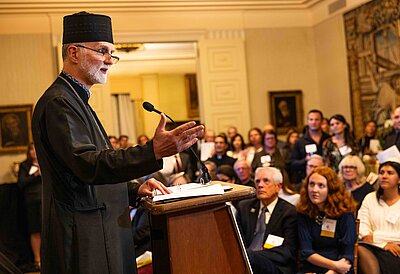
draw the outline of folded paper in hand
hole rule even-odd
[[[171,187],[167,188],[173,192],[172,193],[163,195],[158,191],[156,191],[156,195],[152,198],[154,203],[167,201],[170,200],[182,199],[186,198],[204,196],[214,195],[218,195],[224,194],[224,190],[221,184],[204,185],[196,183],[191,183],[187,184]]]

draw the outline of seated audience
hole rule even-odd
[[[22,190],[28,227],[28,231],[30,235],[30,242],[34,258],[35,270],[39,272],[40,268],[41,258],[40,254],[41,238],[41,206],[42,186],[41,173],[38,162],[35,149],[34,144],[30,143],[27,149],[26,160],[21,163],[19,167],[17,186]]]
[[[180,173],[173,174],[169,179],[168,184],[168,186],[174,186],[186,184],[190,183],[190,181],[188,177],[186,176],[184,172],[180,172]]]
[[[324,166],[324,162],[322,156],[318,155],[319,154],[315,154],[311,156],[307,162],[306,167],[306,176],[309,176],[315,168],[319,167]],[[305,182],[303,181],[295,185],[295,190],[296,188],[297,192],[300,192],[302,184]]]
[[[167,182],[169,181],[171,176],[178,173],[183,172],[187,176],[189,180],[193,180],[193,174],[191,166],[190,157],[187,153],[183,152],[181,152],[174,155],[167,157],[165,157],[161,160],[163,160],[163,167],[159,172],[163,175]]]
[[[203,141],[207,143],[208,142],[214,142],[216,135],[214,130],[208,129],[206,130],[205,130],[204,134]]]
[[[255,154],[251,166],[254,171],[257,167],[268,166],[277,167],[278,169],[283,170],[286,168],[285,155],[282,155],[281,150],[278,149],[277,144],[277,137],[276,132],[269,130],[263,132],[263,150]]]
[[[288,171],[289,176],[291,175],[290,170],[291,157],[295,142],[299,139],[300,136],[298,131],[296,129],[292,128],[288,130],[286,138],[286,142],[284,148],[282,149],[284,152],[285,157],[286,167]],[[290,181],[296,181],[291,179],[290,179]]]
[[[293,149],[290,162],[290,178],[293,183],[298,183],[302,181],[306,176],[306,162],[311,158],[311,153],[306,153],[306,146],[312,144],[317,146],[317,150],[314,154],[322,155],[322,143],[331,136],[321,130],[321,124],[323,117],[322,111],[314,109],[309,111],[307,117],[307,125],[305,129],[303,137],[299,138],[296,142]]]
[[[215,137],[214,145],[215,155],[207,160],[215,163],[217,167],[224,164],[232,166],[236,160],[235,158],[230,157],[226,154],[228,149],[228,146],[227,137],[221,134]]]
[[[234,169],[237,175],[239,180],[238,182],[239,184],[248,186],[255,187],[254,181],[252,177],[252,170],[250,166],[247,162],[246,160],[237,160],[234,165]]]
[[[377,191],[367,195],[364,200],[358,213],[358,217],[360,221],[359,236],[362,241],[359,245],[359,267],[363,274],[372,273],[379,273],[386,274],[398,273],[400,266],[400,197],[400,159],[395,162],[389,161],[382,163],[379,168],[379,175],[378,181],[379,187]]]
[[[241,134],[237,134],[233,136],[232,139],[230,146],[231,150],[227,151],[227,155],[233,158],[237,159],[241,157],[242,153],[242,152],[245,148],[245,143],[243,138]]]
[[[375,121],[371,120],[366,123],[364,131],[364,135],[357,141],[357,144],[362,154],[363,155],[367,154],[368,155],[374,154],[374,152],[370,150],[370,142],[372,139],[376,139],[377,131],[377,125]]]
[[[329,135],[331,135],[331,130],[329,122],[327,118],[323,118],[321,123],[321,127],[322,131],[328,134]]]
[[[215,132],[209,129],[204,132],[203,139],[199,142],[198,147],[198,152],[200,156],[201,161],[205,161],[210,158],[214,156],[215,152],[214,149],[215,143],[214,145],[215,137]]]
[[[286,140],[286,146],[285,146],[289,151],[291,156],[291,151],[293,150],[295,142],[299,139],[300,136],[298,131],[297,130],[292,128],[288,130]]]
[[[335,172],[331,169],[327,167],[318,167],[307,177],[305,182],[302,187],[300,200],[297,205],[298,215],[299,242],[300,246],[299,250],[301,266],[300,269],[302,273],[353,273],[354,251],[354,245],[356,241],[356,227],[354,214],[356,209],[356,205],[350,193],[348,193]]]
[[[217,167],[215,163],[210,161],[205,161],[204,164],[206,167],[210,176],[212,181],[217,180],[218,180],[216,173]],[[202,182],[201,181],[202,175],[200,170],[196,176],[195,182],[198,183]]]
[[[286,142],[283,141],[278,138],[278,135],[277,138],[277,145],[276,145],[278,149],[282,150],[283,149],[286,147]],[[271,131],[276,132],[275,127],[271,124],[268,124],[264,125],[262,132],[269,131]]]
[[[352,155],[348,155],[340,162],[339,167],[339,176],[343,181],[347,190],[350,191],[354,199],[357,203],[357,210],[359,209],[364,199],[367,194],[374,191],[374,188],[370,184],[366,182],[365,171],[365,167],[363,163],[359,157]]]
[[[237,183],[238,179],[236,174],[232,166],[228,165],[222,165],[218,167],[217,166],[216,175],[218,180],[220,181],[234,184]]]
[[[394,145],[396,145],[399,150],[400,150],[400,138],[398,137],[400,130],[400,106],[397,106],[391,116],[392,116],[392,123],[393,123],[391,131],[389,133],[383,134],[384,143],[383,145],[383,149],[386,149]]]
[[[227,137],[230,148],[231,148],[231,146],[233,142],[233,137],[238,134],[238,131],[236,127],[234,126],[230,126],[227,131]]]
[[[149,141],[149,137],[147,135],[143,134],[142,134],[138,136],[137,139],[137,144],[140,145],[144,145]]]
[[[251,164],[254,158],[255,153],[262,151],[263,147],[262,142],[263,144],[262,136],[262,132],[259,128],[255,127],[255,128],[250,129],[248,133],[248,138],[249,142],[248,146],[242,153],[241,159],[245,159],[251,167]]]
[[[282,183],[282,187],[280,191],[279,192],[279,197],[295,206],[296,206],[300,198],[300,197],[299,193],[295,190],[294,186],[290,182],[289,177],[286,171],[282,171],[283,179]]]
[[[111,135],[109,136],[108,137],[110,142],[113,148],[114,149],[118,149],[119,147],[119,141],[116,137],[116,136]]]
[[[342,115],[336,114],[329,119],[329,123],[333,134],[332,137],[324,141],[323,146],[323,156],[325,161],[328,166],[335,170],[335,172],[340,172],[338,167],[340,162],[345,156],[350,154],[354,155],[358,153],[358,149],[356,144],[351,134],[350,126]]]
[[[280,273],[295,273],[296,257],[297,235],[296,211],[294,206],[278,197],[279,190],[281,189],[282,175],[278,169],[271,167],[261,167],[256,169],[255,178],[257,198],[248,199],[240,201],[237,206],[237,219],[239,228],[242,235],[252,269],[255,274],[267,273],[271,274]]]
[[[119,148],[124,149],[128,148],[129,147],[130,147],[129,141],[129,137],[126,135],[120,135],[119,140]]]

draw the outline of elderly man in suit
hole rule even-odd
[[[282,174],[277,168],[269,167],[261,167],[256,169],[255,174],[255,182],[257,194],[257,198],[240,201],[237,207],[238,211],[237,217],[239,226],[247,251],[248,256],[254,273],[295,273],[295,269],[297,238],[297,230],[296,211],[294,206],[278,197],[278,193],[281,188],[283,179]]]

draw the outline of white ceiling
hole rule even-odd
[[[196,73],[197,44],[192,42],[187,42],[183,43],[147,43],[143,44],[143,48],[135,51],[130,51],[129,53],[122,51],[116,51],[114,54],[120,57],[120,62],[111,68],[110,75],[134,75],[154,73],[165,74],[175,74]]]
[[[72,10],[81,9],[89,9],[95,12],[99,10],[111,12],[116,11],[174,11],[178,10],[182,11],[189,10],[254,10],[277,9],[307,9],[318,3],[322,2],[327,0],[254,0],[250,1],[238,0],[222,0],[218,1],[206,0],[193,0],[189,1],[177,0],[173,1],[167,0],[149,0],[145,1],[135,0],[69,0],[18,0],[10,1],[0,0],[0,14],[36,13],[51,12],[68,12]]]
[[[172,11],[176,12],[195,11],[249,11],[253,12],[264,11],[277,11],[285,13],[285,11],[297,11],[305,13],[322,5],[327,5],[337,0],[221,0],[217,1],[209,0],[192,0],[188,1],[178,0],[78,0],[16,0],[12,1],[0,0],[0,16],[28,15],[37,16],[35,15],[66,14],[80,10],[89,10],[94,13],[106,13],[111,15],[113,12],[117,13],[131,12],[147,14],[146,12],[167,12]],[[119,56],[122,60],[110,70],[112,75],[135,75],[149,73],[192,73],[196,72],[196,66],[197,52],[196,43],[154,43],[152,44],[145,44],[145,49],[127,53],[118,51],[114,54]]]

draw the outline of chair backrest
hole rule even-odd
[[[360,220],[358,219],[356,219],[356,229],[357,239],[354,245],[354,260],[353,264],[354,274],[357,274],[358,266],[358,244],[359,232]]]

